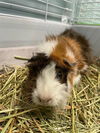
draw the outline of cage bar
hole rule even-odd
[[[66,7],[65,5],[65,7],[58,5],[54,3],[52,3],[48,0],[45,1],[41,0],[35,0],[35,2],[39,2],[39,4],[44,4],[42,5],[46,8],[42,9],[40,8],[35,6],[35,7],[28,6],[23,4],[22,2],[22,4],[18,4],[17,0],[16,2],[8,1],[0,1],[0,8],[5,8],[7,11],[7,9],[12,10],[23,12],[21,14],[24,12],[25,14],[25,12],[28,13],[33,14],[33,18],[34,16],[34,12],[38,17],[40,19],[48,20],[51,16],[53,19],[51,20],[56,19],[57,21],[57,19],[62,22],[62,17],[65,16],[69,19],[71,15],[69,14],[72,14],[72,10],[73,11],[71,7]],[[49,10],[49,8],[56,8],[56,9],[55,11]],[[72,3],[71,1],[67,1],[67,0],[63,2],[68,3],[72,4]],[[41,18],[40,15],[41,15],[45,16]]]
[[[49,20],[52,21],[56,21],[61,23],[72,24],[80,23],[80,21],[82,21],[81,23],[88,22],[88,20],[90,24],[95,24],[100,23],[100,22],[97,21],[100,19],[100,1],[90,0],[55,0],[36,0],[32,1],[24,0],[27,1],[28,5],[22,2],[23,1],[12,0],[6,1],[8,0],[0,0],[0,13],[10,14],[14,15],[18,15],[23,17],[24,16],[30,17],[38,19],[41,19],[45,21]],[[18,13],[18,14],[15,13],[19,12]],[[92,16],[91,14],[92,12]]]

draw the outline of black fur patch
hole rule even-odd
[[[55,67],[56,71],[56,78],[62,83],[67,83],[67,77],[69,70],[69,69],[64,68],[57,66]]]
[[[27,65],[29,69],[29,76],[34,76],[36,78],[40,72],[44,67],[50,63],[51,59],[47,57],[44,53],[38,53],[37,55],[32,57],[32,58],[28,60],[28,65]]]
[[[29,69],[29,78],[28,76],[29,80],[33,80],[35,82],[37,77],[42,70],[49,64],[50,64],[51,61],[54,61],[48,57],[43,53],[39,53],[35,56],[34,56],[29,60],[28,61],[28,65],[27,65]],[[56,72],[56,78],[62,83],[66,83],[67,79],[67,75],[69,71],[68,69],[61,67],[57,65],[56,66],[55,68]]]

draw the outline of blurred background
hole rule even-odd
[[[17,61],[14,58],[15,55],[29,57],[31,56],[33,51],[36,49],[37,45],[41,43],[41,41],[43,41],[47,35],[51,34],[55,34],[56,35],[60,33],[67,28],[72,28],[84,35],[85,35],[88,40],[89,40],[95,56],[99,56],[100,54],[100,0],[0,0],[0,61],[1,65],[8,63],[17,63],[19,64],[23,62]]]

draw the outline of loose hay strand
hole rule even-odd
[[[19,56],[15,56],[14,58],[16,59],[23,60],[27,60],[28,62],[29,58],[27,58]]]
[[[53,113],[48,110],[50,109],[45,109],[41,110],[41,108],[32,105],[31,100],[28,104],[28,101],[24,100],[22,97],[22,90],[23,86],[22,84],[26,81],[28,72],[28,70],[26,67],[22,67],[18,66],[12,67],[5,66],[3,69],[3,73],[0,73],[0,129],[1,133],[99,133],[100,131],[100,78],[100,66],[94,64],[89,68],[89,72],[82,76],[82,80],[78,86],[74,87],[72,93],[72,97],[67,104],[67,105],[63,111],[56,110],[56,112],[54,111]],[[24,106],[21,105],[24,104]]]
[[[43,129],[41,127],[37,121],[33,118],[33,120],[38,128],[40,129],[38,130],[42,133],[44,133]]]
[[[13,119],[9,119],[7,123],[1,132],[1,133],[5,133],[7,130],[7,129],[11,123]]]

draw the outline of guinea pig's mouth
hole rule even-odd
[[[34,103],[36,107],[41,108],[45,108],[46,109],[47,108],[52,109],[57,106],[54,105],[45,103],[35,103],[33,100],[33,104]]]
[[[36,104],[35,102],[35,106],[40,109],[54,109],[59,107],[59,105],[57,103],[56,105],[50,104],[51,105],[43,104]]]
[[[36,105],[39,106],[41,108],[54,108],[55,106],[43,104],[38,104],[40,105]]]

